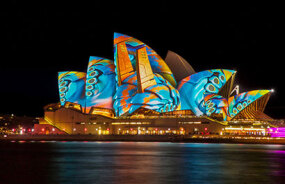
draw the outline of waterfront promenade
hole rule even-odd
[[[179,142],[184,143],[182,142],[203,143],[226,143],[249,144],[285,144],[285,138],[276,138],[266,137],[250,136],[252,137],[246,136],[184,136],[162,135],[6,135],[8,136],[1,135],[0,142],[13,141],[118,141],[141,142]]]

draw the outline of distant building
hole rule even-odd
[[[13,114],[3,114],[5,115],[0,115],[0,134],[8,134],[12,133],[15,134],[19,134],[32,133],[32,132],[34,125],[34,124],[38,123],[38,118],[31,117],[25,116],[17,116]]]

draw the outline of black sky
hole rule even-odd
[[[237,69],[236,83],[240,85],[241,92],[249,90],[274,88],[276,92],[272,95],[265,112],[275,118],[285,118],[284,75],[282,64],[284,57],[281,53],[283,49],[283,38],[284,30],[282,26],[284,13],[280,4],[210,4],[194,5],[183,3],[160,1],[161,2],[139,1],[125,2],[95,1],[91,4],[84,4],[67,2],[59,4],[58,2],[44,1],[33,3],[11,1],[13,2],[2,7],[0,12],[1,16],[1,40],[0,91],[0,113],[13,113],[17,115],[42,116],[44,104],[58,102],[57,71],[73,70],[86,71],[89,55],[99,56],[113,59],[113,32],[120,32],[136,38],[146,43],[164,58],[168,50],[172,50],[185,58],[193,67],[197,71],[215,68]]]

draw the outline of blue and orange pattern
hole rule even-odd
[[[148,58],[150,62],[150,64],[154,73],[160,74],[163,78],[170,82],[170,84],[175,88],[177,84],[173,74],[168,66],[165,62],[154,50],[144,43],[132,37],[122,34],[118,33],[114,33],[114,46],[123,41],[126,45],[129,56],[130,59],[134,69],[135,67],[136,69],[136,51],[141,48],[146,47]]]
[[[271,92],[270,90],[254,90],[252,91],[246,92],[230,97],[228,100],[229,107],[228,108],[228,114],[230,118],[230,119],[234,118],[237,114],[252,103],[261,97]]]
[[[219,95],[215,94],[210,94],[206,95],[204,100],[206,109],[206,114],[207,116],[211,116],[213,113],[218,114],[222,114],[223,120],[228,120],[228,103],[227,99]]]
[[[60,102],[63,107],[66,102],[69,102],[79,104],[83,107],[85,106],[85,89],[86,73],[82,72],[72,71],[67,71],[65,72],[59,72],[58,75],[58,84],[59,88]]]
[[[258,90],[246,92],[233,96],[227,99],[219,95],[219,91],[234,74],[237,71],[224,69],[216,69],[208,70],[193,74],[181,80],[176,88],[176,81],[170,69],[157,53],[144,43],[132,37],[118,33],[114,33],[114,62],[108,59],[92,56],[90,57],[88,66],[87,73],[73,71],[59,72],[58,76],[58,80],[60,103],[63,106],[68,102],[79,104],[84,113],[89,113],[92,107],[97,107],[96,112],[102,109],[109,109],[114,110],[117,116],[130,115],[140,108],[144,108],[160,112],[166,112],[178,110],[192,110],[196,116],[202,115],[211,116],[214,114],[222,114],[223,120],[229,121],[252,103],[270,92],[269,90]],[[142,48],[144,49],[144,60],[137,60],[140,55]],[[150,82],[142,88],[142,76],[146,76],[144,82]],[[145,64],[142,70],[138,70],[137,63],[141,66]],[[117,61],[121,61],[120,70]],[[119,53],[121,60],[119,60],[118,53]],[[144,71],[138,74],[137,71]]]
[[[114,106],[115,112],[117,116],[132,114],[136,110],[140,108],[144,108],[152,110],[159,112],[167,112],[181,109],[180,108],[180,97],[178,91],[167,81],[163,77],[158,74],[154,74],[154,78],[157,84],[149,87],[145,89],[144,93],[138,93],[137,81],[137,77],[136,72],[133,73],[123,81],[122,85],[119,86],[114,97]]]
[[[231,97],[227,99],[221,96],[215,94],[207,95],[205,97],[204,102],[205,100],[206,112],[206,116],[210,116],[214,113],[223,115],[223,120],[225,121],[229,121],[233,119],[240,112],[247,107],[252,103],[257,100],[261,97],[269,93],[271,91],[269,90],[255,90],[253,91],[245,92]]]
[[[85,113],[89,113],[91,108],[94,107],[98,107],[102,108],[113,109],[113,97],[115,93],[116,88],[115,71],[115,67],[114,63],[111,60],[99,57],[91,56],[89,59],[88,70],[87,68],[86,90],[86,108]]]
[[[205,99],[206,95],[213,94],[218,94],[219,90],[224,86],[226,82],[226,81],[236,72],[232,70],[220,69],[215,69],[211,70],[208,70],[193,74],[181,80],[179,84],[177,90],[178,88],[181,98],[181,110],[191,110],[198,116],[200,116],[206,114],[206,107],[204,99]]]

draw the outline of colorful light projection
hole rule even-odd
[[[285,127],[280,127],[276,128],[270,128],[269,127],[268,132],[271,136],[272,137],[285,137]]]
[[[225,98],[221,96],[213,94],[209,95],[206,95],[204,99],[206,107],[206,115],[211,116],[212,113],[221,114],[223,115],[223,119],[224,121],[228,121],[232,119],[244,109],[257,100],[261,97],[265,95],[271,91],[268,90],[253,90],[255,91],[246,92],[233,96],[228,99]]]
[[[255,101],[261,97],[269,93],[271,91],[269,90],[254,90],[252,91],[246,92],[230,97],[228,100],[229,107],[228,108],[228,114],[231,119],[233,118],[241,111]]]
[[[116,69],[117,79],[117,89],[116,93],[114,97],[114,107],[117,117],[126,114],[132,114],[136,110],[140,108],[144,108],[152,110],[159,112],[166,112],[175,110],[180,108],[180,97],[178,91],[166,80],[160,75],[152,71],[151,63],[149,59],[147,50],[146,46],[143,47],[136,50],[136,56],[133,62],[135,62],[136,69],[135,71],[131,59],[131,58],[128,52],[126,44],[123,42],[115,44],[115,49],[114,54]]]
[[[227,99],[217,94],[220,90],[235,73],[233,70],[219,69],[208,70],[193,74],[181,80],[176,90],[175,88],[176,84],[173,74],[167,65],[155,51],[141,41],[126,35],[114,33],[114,63],[110,60],[99,57],[91,56],[88,63],[87,75],[82,72],[69,71],[65,72],[59,72],[58,80],[60,100],[61,106],[75,107],[78,109],[84,109],[83,112],[93,114],[108,114],[108,116],[113,116],[113,109],[117,116],[125,115],[129,115],[141,108],[152,110],[159,112],[166,112],[178,110],[191,110],[197,116],[204,115],[211,116],[214,114],[222,114],[224,120],[230,120],[250,104],[269,92],[269,90],[258,90],[242,93]]]
[[[59,94],[60,98],[60,102],[63,107],[66,102],[69,102],[79,104],[83,107],[85,106],[85,87],[86,73],[82,72],[71,71],[67,71],[65,72],[59,72],[58,75]]]
[[[115,71],[115,66],[113,62],[111,60],[99,57],[91,56],[89,59],[88,70],[87,68],[86,90],[86,108],[85,113],[89,113],[92,107],[100,108],[113,109],[113,97],[115,93],[116,88]]]
[[[206,114],[207,116],[211,116],[213,113],[218,114],[222,114],[223,118],[223,120],[227,120],[228,118],[228,103],[227,99],[219,95],[213,94],[208,94],[210,95],[206,95],[204,99],[206,110]]]
[[[149,87],[145,89],[144,93],[137,93],[138,89],[137,87],[136,72],[126,79],[123,83],[118,89],[114,97],[114,108],[117,115],[120,116],[126,113],[131,115],[133,112],[141,107],[159,112],[167,112],[177,110],[179,110],[180,106],[180,97],[178,91],[174,88],[173,88],[171,84],[158,74],[154,74],[154,79],[157,84]],[[136,81],[133,83],[129,83],[129,81]]]
[[[144,43],[132,37],[122,34],[118,33],[114,33],[114,45],[118,45],[120,43],[124,43],[126,47],[127,52],[133,68],[136,68],[136,64],[137,50],[144,47],[146,48],[148,58],[152,69],[154,73],[160,74],[163,78],[170,82],[170,84],[175,88],[177,84],[173,74],[172,73],[168,66],[165,62],[154,50]],[[114,59],[115,63],[116,61],[116,57]],[[116,52],[115,55],[116,56]]]
[[[180,82],[177,89],[178,89],[181,97],[181,110],[191,110],[198,116],[202,116],[200,115],[206,114],[206,109],[207,107],[204,100],[206,96],[206,95],[213,94],[218,94],[219,90],[224,86],[227,81],[227,80],[236,72],[232,70],[220,69],[214,69],[212,70],[208,70],[197,73],[196,73],[185,78]]]

